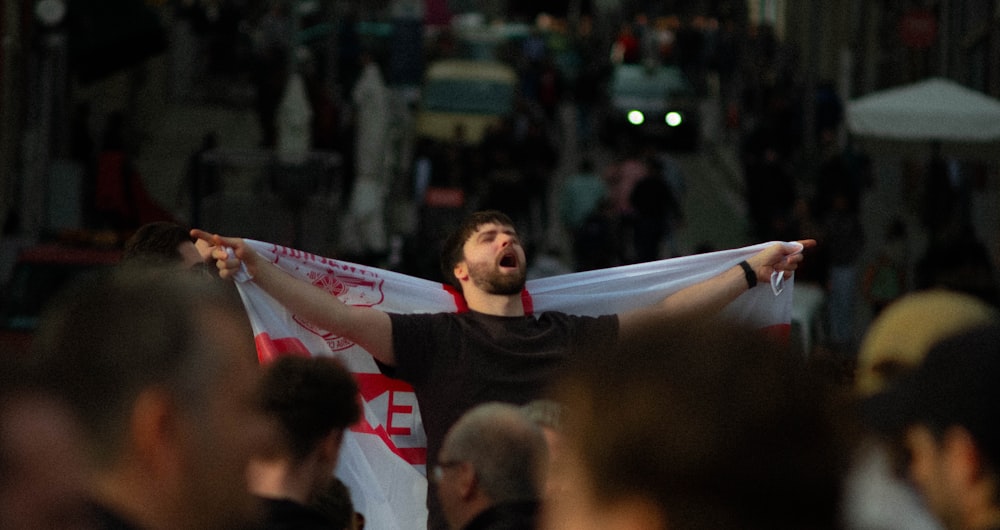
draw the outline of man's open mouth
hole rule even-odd
[[[500,266],[506,268],[513,268],[517,267],[517,260],[515,256],[511,254],[507,254],[502,257],[499,263]]]

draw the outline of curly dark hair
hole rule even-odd
[[[306,357],[287,355],[278,358],[268,365],[261,387],[261,399],[265,413],[276,419],[281,426],[286,449],[293,458],[303,458],[314,449],[318,441],[336,429],[344,430],[359,420],[360,414],[357,385],[353,377],[337,359],[326,357]]]

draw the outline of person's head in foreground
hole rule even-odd
[[[848,456],[847,437],[828,392],[832,387],[814,382],[788,348],[763,337],[759,332],[716,323],[675,325],[621,345],[618,352],[592,352],[578,356],[555,387],[554,396],[564,404],[564,465],[553,472],[562,474],[563,494],[545,501],[543,529],[596,529],[817,529],[836,528],[842,471]]]
[[[226,528],[243,526],[261,517],[259,502],[248,491],[245,474],[249,458],[267,438],[267,427],[255,397],[260,376],[250,324],[237,295],[220,282],[173,267],[124,267],[83,278],[61,294],[44,317],[33,344],[32,361],[47,390],[63,402],[81,427],[84,449],[91,473],[88,485],[92,501],[108,524],[125,524],[146,528]]]
[[[929,509],[947,529],[990,529],[1000,527],[1000,474],[997,467],[1000,459],[1000,325],[990,324],[962,332],[938,342],[915,371],[901,378],[868,402],[870,419],[883,429],[903,433],[909,453],[908,475],[921,494]]]
[[[305,506],[316,493],[327,486],[336,466],[346,430],[360,418],[357,384],[348,370],[335,358],[287,355],[279,357],[265,366],[265,374],[261,385],[260,398],[265,414],[275,422],[278,432],[273,444],[265,450],[253,457],[250,469],[251,489],[263,497],[292,500]]]
[[[453,530],[476,527],[487,523],[498,524],[502,521],[511,528],[525,528],[534,526],[539,498],[538,473],[546,463],[546,442],[540,428],[515,405],[494,402],[480,405],[469,410],[449,429],[440,452],[438,464],[431,474],[437,485],[437,492],[448,526]]]

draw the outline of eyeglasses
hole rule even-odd
[[[432,480],[436,483],[441,481],[443,477],[444,470],[450,467],[462,464],[464,462],[455,460],[457,461],[442,461],[433,467],[431,475]]]

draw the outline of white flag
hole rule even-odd
[[[326,331],[289,312],[252,282],[236,283],[251,319],[261,363],[284,354],[337,356],[356,376],[363,400],[363,419],[345,437],[336,474],[349,487],[356,510],[365,515],[367,527],[391,530],[423,529],[426,525],[426,441],[415,396],[409,384],[382,375],[372,357],[349,340]],[[768,244],[626,266],[556,276],[528,281],[522,297],[528,314],[554,310],[583,315],[609,314],[654,304],[672,292],[714,276],[765,248]],[[350,305],[374,307],[390,313],[456,312],[466,309],[460,295],[443,284],[372,267],[335,260],[268,243],[247,240],[260,255],[288,273],[320,287]],[[749,290],[725,308],[724,314],[737,322],[786,336],[790,330],[793,282],[779,286],[775,284]]]

